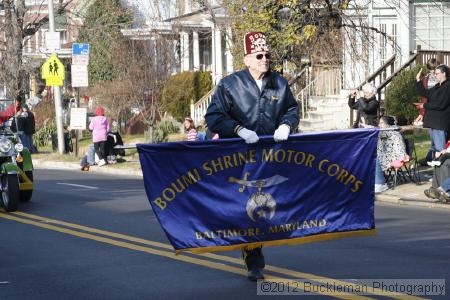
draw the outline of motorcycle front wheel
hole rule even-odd
[[[13,174],[4,174],[1,178],[2,184],[2,188],[1,193],[2,191],[1,203],[4,209],[8,212],[17,210],[18,207],[20,194],[19,189],[19,184],[17,175]]]

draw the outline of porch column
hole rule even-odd
[[[199,42],[198,33],[197,31],[193,31],[193,70],[195,71],[199,71],[200,69],[200,59]]]
[[[412,39],[415,34],[414,29],[411,23],[412,17],[412,11],[410,11],[410,5],[408,1],[399,1],[399,6],[397,10],[397,43],[400,49],[398,51],[400,55],[398,62],[396,63],[398,66],[403,64],[409,59],[410,53],[412,49]]]
[[[192,12],[192,5],[191,0],[184,0],[184,14],[188,14]]]
[[[233,72],[234,71],[233,64],[233,59],[231,51],[231,49],[233,45],[232,38],[231,39],[232,35],[231,28],[227,28],[226,31],[226,54],[225,52],[226,58],[226,73],[229,74]]]
[[[189,71],[189,33],[184,31],[183,30],[180,34],[181,54],[181,71]]]
[[[181,51],[179,54],[178,49],[180,47],[181,47],[181,38],[180,36],[180,41],[178,41],[175,39],[173,40],[172,45],[172,52],[174,56],[176,59],[172,65],[171,72],[172,75],[177,73],[181,71]]]
[[[215,52],[213,53],[214,57],[214,66],[215,64],[214,72],[216,84],[223,76],[223,72],[222,55],[223,57],[221,39],[222,37],[221,32],[219,27],[215,26],[214,29],[214,38],[213,42],[214,46],[214,50]]]

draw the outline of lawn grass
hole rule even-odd
[[[428,130],[424,129],[414,129],[413,131],[409,131],[403,136],[407,139],[414,141],[417,157],[419,162],[420,161],[425,160],[425,158],[427,154],[431,144],[430,138],[428,132]]]

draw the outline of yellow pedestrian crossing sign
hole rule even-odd
[[[65,74],[65,70],[64,66],[59,59],[56,54],[52,54],[48,60],[42,65],[42,71],[41,69],[42,79],[46,79],[46,86],[63,86],[63,81],[65,77],[64,74]]]

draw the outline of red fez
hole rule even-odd
[[[264,33],[260,32],[249,32],[245,34],[244,39],[244,55],[250,54],[258,52],[268,52],[269,50],[268,46],[266,42],[266,36]]]

